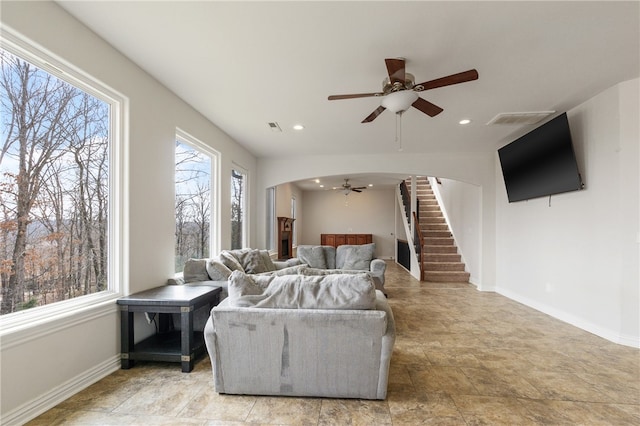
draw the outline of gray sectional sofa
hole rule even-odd
[[[275,261],[271,259],[267,250],[262,250],[249,248],[233,250],[222,250],[218,256],[204,259],[189,259],[185,264],[184,270],[168,280],[168,284],[173,285],[192,284],[214,285],[222,287],[221,300],[228,296],[227,281],[231,273],[236,270],[251,274],[283,275],[298,274],[307,275],[356,273],[366,271],[373,277],[376,288],[386,294],[384,288],[386,264],[384,260],[374,258],[375,243],[361,245],[343,245],[337,247],[325,246],[301,245],[297,247],[297,257],[283,261]]]
[[[222,287],[221,303],[209,312],[196,313],[194,321],[198,329],[204,329],[205,341],[211,360],[216,391],[220,393],[347,398],[382,399],[386,397],[389,365],[395,339],[395,321],[382,287],[386,265],[382,260],[372,259],[375,245],[355,249],[325,246],[298,246],[298,258],[280,262],[271,260],[266,250],[248,249],[223,251],[215,258],[187,260],[183,272],[170,279],[168,284],[189,285],[214,285]]]
[[[232,272],[236,270],[252,274],[298,274],[303,266],[298,259],[291,259],[287,261],[272,261],[267,250],[261,250],[248,248],[235,250],[222,250],[218,256],[207,258],[186,260],[183,272],[176,274],[168,280],[168,285],[213,285],[222,287],[220,299],[225,299],[228,294],[228,279]]]
[[[367,273],[347,274],[262,276],[248,275],[236,270],[229,278],[229,297],[213,308],[205,329],[205,341],[211,359],[216,392],[220,393],[345,398],[386,399],[389,365],[395,339],[395,322],[386,297],[375,289],[371,275]]]
[[[384,289],[386,265],[384,260],[375,258],[375,243],[360,245],[341,245],[336,248],[332,246],[321,245],[317,246],[311,245],[298,245],[296,255],[299,263],[306,264],[312,268],[328,270],[339,272],[368,271],[375,280],[376,288],[386,294]],[[290,261],[295,263],[294,258]]]

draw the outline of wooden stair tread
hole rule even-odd
[[[424,280],[431,282],[468,282],[470,276],[458,251],[454,239],[429,182],[421,177],[416,184],[416,192],[419,202],[418,212],[419,220],[418,226],[423,234],[424,240],[423,264]],[[411,188],[409,179],[406,185]]]

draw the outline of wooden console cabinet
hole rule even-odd
[[[336,247],[340,245],[360,245],[372,243],[372,234],[321,234],[321,245],[326,245]]]

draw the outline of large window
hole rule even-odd
[[[297,219],[297,208],[296,197],[292,195],[291,200],[291,218],[294,219],[294,223],[295,223],[295,219]],[[294,225],[294,231],[292,235],[292,244],[295,248],[297,245],[297,231],[298,227]]]
[[[179,131],[175,146],[175,216],[176,220],[175,237],[175,267],[176,273],[182,271],[186,260],[190,258],[205,258],[210,256],[212,245],[212,206],[215,163],[216,155],[205,149],[202,143]]]
[[[231,179],[231,249],[239,249],[246,246],[246,172],[237,167],[233,167]]]
[[[116,258],[121,252],[113,246],[119,243],[116,208],[121,194],[115,195],[120,168],[119,127],[122,99],[103,86],[42,52],[36,52],[15,36],[7,34],[8,38],[1,39],[0,114],[0,314],[5,315],[32,308],[115,289]]]
[[[269,250],[276,250],[276,222],[275,187],[271,187],[266,189],[266,245]]]

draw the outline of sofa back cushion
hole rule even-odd
[[[337,247],[336,254],[336,268],[348,270],[370,270],[370,266],[371,262],[374,257],[375,247],[375,243],[369,243],[371,244],[357,245],[342,245]]]
[[[297,248],[296,255],[301,262],[308,265],[312,268],[325,269],[335,269],[335,257],[336,253],[334,247],[330,246],[299,245]]]
[[[292,309],[335,309],[339,310],[368,309],[374,309],[376,297],[374,284],[369,274],[342,274],[319,276],[291,275],[278,276],[258,275],[248,275],[239,271],[234,271],[229,278],[229,300],[230,306],[243,307]]]

